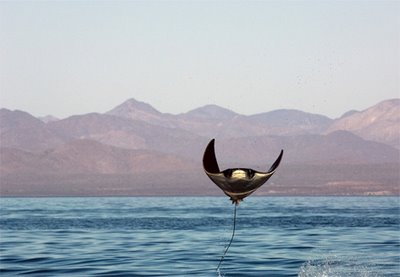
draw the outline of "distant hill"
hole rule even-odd
[[[225,168],[230,167],[236,167],[245,164],[249,164],[260,170],[267,170],[279,153],[281,149],[285,150],[284,156],[285,158],[284,163],[303,164],[364,164],[395,163],[399,161],[399,151],[393,147],[380,143],[365,140],[347,131],[337,131],[324,135],[316,135],[312,134],[292,136],[262,136],[246,138],[235,138],[223,140],[217,140],[215,145],[217,157]]]
[[[104,114],[94,113],[72,116],[64,119],[43,121],[23,111],[0,110],[0,195],[101,195],[220,194],[202,172],[201,158],[205,147],[211,138],[216,138],[216,152],[221,168],[236,167],[252,167],[259,170],[267,170],[283,148],[285,152],[281,166],[270,182],[270,193],[279,195],[296,194],[326,194],[341,195],[362,194],[386,195],[399,194],[400,173],[399,131],[399,115],[400,99],[384,101],[363,111],[349,111],[340,118],[334,120],[324,116],[296,110],[279,110],[246,116],[216,105],[208,105],[180,114],[175,115],[159,112],[150,105],[132,98]]]
[[[224,138],[235,137],[242,137],[264,135],[287,135],[313,133],[321,133],[327,129],[332,120],[325,116],[294,110],[279,110],[255,115],[247,116],[241,115],[228,109],[215,105],[206,105],[178,115],[165,114],[158,111],[148,104],[130,99],[108,112],[107,114],[129,119],[140,120],[153,125],[183,129],[201,136],[208,136]]]
[[[237,116],[238,116],[238,114],[230,110],[220,107],[216,105],[207,105],[202,107],[201,107],[190,111],[181,115],[181,117],[190,120],[190,119],[194,120],[198,119],[209,120],[213,120],[222,121],[231,119]]]
[[[169,117],[172,115],[167,114],[163,114],[150,105],[132,98],[128,100],[109,111],[106,114],[128,119],[141,121],[152,124],[157,125],[175,127],[169,123]]]
[[[48,129],[46,124],[40,120],[25,112],[17,110],[16,111],[12,111],[5,109],[0,109],[0,143],[1,147],[12,147],[36,152],[61,145],[64,141],[63,138],[54,133]]]
[[[39,119],[45,123],[48,123],[53,121],[57,121],[60,119],[51,115],[47,115],[47,116],[37,118]]]
[[[180,170],[186,170],[194,167],[193,163],[182,158],[172,155],[149,150],[129,150],[102,144],[91,140],[80,139],[72,141],[52,150],[39,153],[35,153],[11,148],[1,148],[1,169],[3,174],[43,174],[47,175],[62,174],[132,174],[140,172],[160,172]]]
[[[252,122],[256,123],[261,124],[270,130],[270,133],[277,135],[283,135],[304,134],[308,133],[319,134],[325,131],[329,126],[333,120],[325,116],[303,112],[298,110],[284,110],[284,109],[253,115],[248,117]]]
[[[365,139],[382,142],[400,149],[400,99],[391,99],[378,103],[378,104],[360,112],[353,112],[349,114],[346,114],[332,123],[327,132],[330,132],[338,130],[345,130],[358,135]]]
[[[182,129],[166,127],[152,124],[142,120],[136,120],[104,114],[91,113],[91,114],[73,116],[59,121],[49,123],[48,128],[53,132],[63,137],[68,137],[68,140],[79,139],[91,139],[105,144],[128,149],[149,149],[171,154],[189,156],[193,154],[192,150],[192,144],[198,145],[200,141],[205,140],[197,135]]]

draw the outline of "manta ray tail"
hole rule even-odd
[[[238,204],[236,203],[234,206],[234,212],[233,225],[233,229],[231,238],[227,246],[226,247],[224,252],[222,256],[221,257],[220,261],[216,270],[218,273],[221,264],[224,259],[227,252],[231,244],[232,244],[235,233],[236,225],[236,212]]]

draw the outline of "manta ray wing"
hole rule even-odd
[[[216,159],[215,152],[215,146],[214,148],[215,139],[212,139],[207,146],[204,153],[203,158],[203,166],[206,173],[221,173]]]

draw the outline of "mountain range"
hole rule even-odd
[[[0,109],[0,196],[21,195],[217,195],[222,193],[203,175],[201,161],[203,150],[211,138],[216,138],[216,152],[221,167],[250,167],[260,170],[266,170],[279,154],[280,148],[285,150],[283,162],[268,184],[257,194],[278,195],[399,195],[400,135],[400,99],[392,99],[381,102],[363,111],[349,111],[339,118],[333,119],[320,115],[297,110],[278,110],[252,115],[243,115],[216,105],[207,105],[182,114],[162,113],[150,105],[132,98],[105,113],[92,113],[60,119],[51,116],[37,118],[24,111]]]

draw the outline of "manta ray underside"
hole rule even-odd
[[[262,172],[247,168],[232,168],[220,171],[215,154],[215,146],[214,148],[215,139],[212,139],[206,148],[203,157],[203,165],[205,172],[208,176],[236,205],[246,197],[255,191],[267,181],[274,173],[281,161],[283,154],[283,150],[281,150],[280,154],[276,160],[267,172]]]

